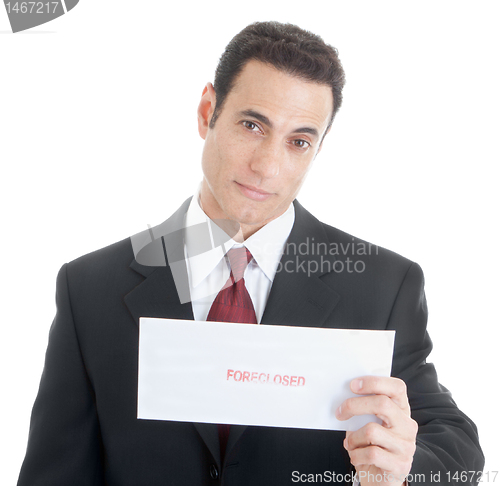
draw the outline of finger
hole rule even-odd
[[[358,448],[362,448],[372,446],[378,446],[394,454],[413,456],[416,446],[415,444],[417,429],[416,423],[410,419],[403,429],[388,429],[374,422],[369,423],[360,429],[348,435],[344,441],[344,446],[347,451],[352,451]]]
[[[381,447],[391,452],[395,452],[397,450],[397,446],[393,445],[393,435],[388,431],[390,430],[374,422],[370,422],[358,430],[349,435],[344,441],[344,448],[349,451],[374,445]]]
[[[409,473],[412,463],[412,459],[407,457],[396,455],[376,446],[370,446],[365,448],[359,448],[349,452],[350,461],[353,466],[357,467],[365,465],[368,465],[377,467],[384,471],[388,471],[395,475],[403,477]]]
[[[392,399],[385,395],[370,395],[372,396],[355,397],[345,400],[337,410],[336,415],[337,419],[342,420],[347,420],[355,416],[370,414],[375,415],[381,419],[386,427],[392,427],[399,426],[408,416]]]
[[[408,416],[410,410],[407,395],[407,388],[405,382],[399,378],[391,377],[363,376],[351,381],[350,387],[353,392],[357,394],[370,395],[385,395],[389,397],[401,408],[408,412]]]

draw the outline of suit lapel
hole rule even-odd
[[[193,315],[191,303],[180,304],[171,271],[168,267],[161,267],[156,269],[140,284],[133,290],[125,296],[125,302],[137,325],[140,317],[153,317],[177,319],[193,319]]]
[[[274,280],[262,320],[262,324],[283,325],[293,325],[305,327],[322,327],[340,299],[340,295],[321,280],[321,276],[332,271],[335,264],[335,257],[324,251],[318,253],[317,248],[329,248],[329,241],[320,222],[295,201],[295,222],[286,245],[284,254]]]
[[[160,317],[178,319],[193,319],[192,305],[189,301],[180,301],[173,272],[169,262],[173,261],[176,269],[174,273],[183,273],[182,281],[187,283],[187,272],[185,260],[179,258],[179,254],[183,253],[184,244],[182,229],[184,225],[185,214],[189,206],[190,198],[166,221],[155,227],[133,236],[131,240],[135,257],[129,267],[143,276],[145,280],[124,297],[125,303],[138,325],[140,317]],[[171,249],[169,253],[166,252],[165,239],[167,239]],[[167,255],[172,255],[170,259]]]

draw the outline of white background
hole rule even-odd
[[[477,424],[487,461],[486,470],[500,470],[500,448],[497,437],[499,325],[498,187],[500,87],[498,22],[500,10],[498,1],[291,1],[133,2],[129,0],[82,1],[67,15],[25,33],[11,34],[6,12],[0,9],[0,69],[1,253],[2,344],[0,356],[2,388],[0,437],[7,448],[0,455],[1,484],[15,484],[26,446],[31,408],[38,388],[50,324],[55,312],[54,297],[56,273],[63,263],[165,220],[194,189],[201,178],[199,165],[202,142],[196,129],[196,107],[205,82],[212,81],[217,60],[230,38],[253,20],[275,20],[295,23],[318,34],[338,48],[347,76],[344,103],[298,200],[323,221],[415,260],[424,268],[430,313],[429,330],[435,346],[430,360],[436,364],[440,381],[451,390],[457,403]]]

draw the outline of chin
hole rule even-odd
[[[271,220],[275,218],[278,213],[279,208],[276,207],[268,202],[266,204],[248,200],[249,199],[235,199],[237,198],[226,201],[223,210],[227,217],[232,220],[236,221],[241,224],[251,226],[262,226]]]
[[[250,226],[261,226],[268,222],[268,221],[274,217],[267,215],[265,216],[261,214],[251,214],[245,213],[247,214],[242,214],[236,217],[238,222],[245,225]]]

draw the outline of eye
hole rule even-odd
[[[297,139],[292,141],[292,144],[296,147],[300,149],[305,149],[309,147],[310,145],[310,143],[305,140],[301,139]]]
[[[259,128],[257,124],[251,121],[243,121],[242,123],[244,127],[251,131],[259,131]]]

